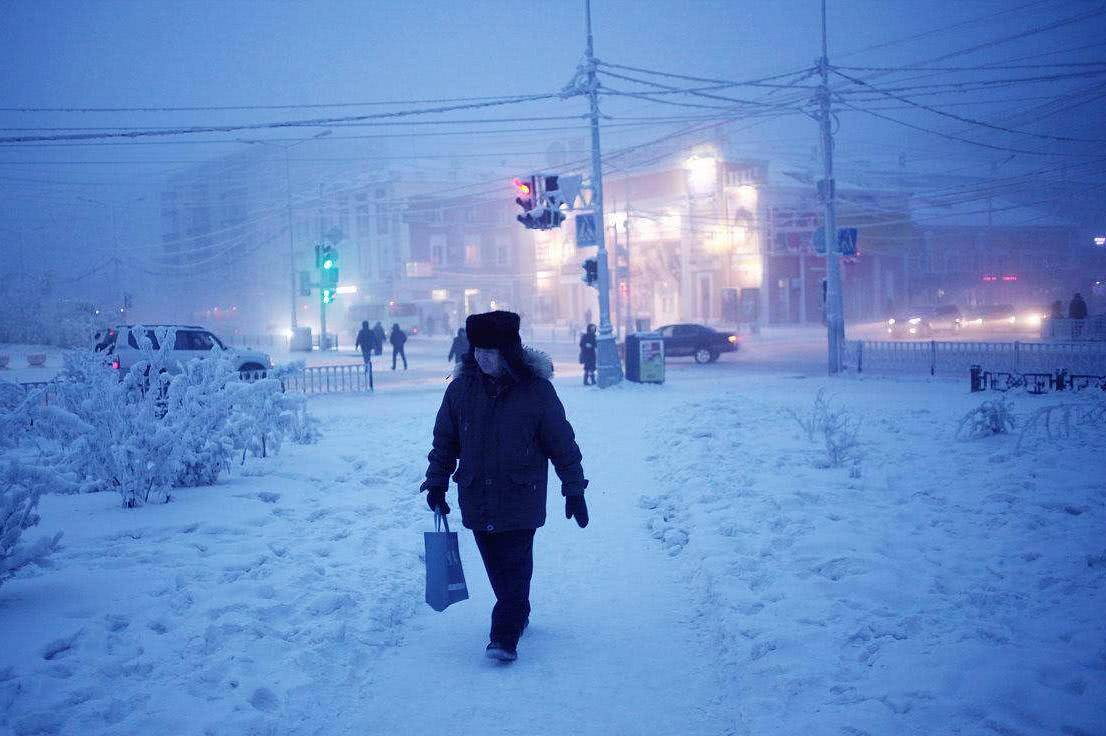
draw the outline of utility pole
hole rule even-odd
[[[833,170],[833,138],[831,104],[828,80],[829,68],[826,21],[826,0],[821,1],[822,39],[822,54],[818,64],[821,81],[819,91],[821,139],[823,159],[823,178],[819,185],[819,195],[824,205],[824,221],[823,226],[826,266],[826,306],[828,349],[828,371],[831,376],[841,372],[845,336],[838,239],[835,206],[835,188]]]
[[[626,217],[624,221],[624,233],[625,237],[624,246],[624,256],[626,272],[625,274],[626,294],[625,299],[626,321],[626,336],[636,331],[636,320],[634,316],[632,304],[631,272],[630,249],[631,242],[630,227],[630,207],[627,202],[626,209]]]
[[[295,241],[293,227],[293,220],[291,192],[289,147],[284,147],[286,190],[286,211],[289,242],[290,287],[291,310],[290,314],[291,320],[290,328],[294,334],[298,330],[297,305],[297,276],[295,268]]]
[[[587,86],[590,108],[592,173],[591,171],[592,201],[596,227],[598,275],[598,292],[600,320],[597,342],[597,384],[601,388],[614,385],[622,381],[622,368],[617,354],[610,316],[610,273],[608,265],[608,255],[605,243],[605,228],[603,206],[603,192],[599,121],[598,84],[593,47],[590,0],[585,0],[587,41],[586,52]]]

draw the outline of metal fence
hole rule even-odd
[[[368,392],[374,389],[371,367],[361,364],[322,366],[307,367],[290,375],[282,376],[286,391],[312,395],[332,393]]]
[[[281,381],[285,391],[310,395],[337,393],[370,392],[374,390],[373,376],[370,368],[360,364],[307,367],[295,372],[278,374],[275,371],[273,377]],[[45,404],[49,404],[54,394],[52,382],[27,382],[18,384],[24,391],[29,392],[43,388],[42,398]],[[258,370],[256,371],[243,371],[239,374],[243,380],[256,380],[269,377],[270,371]]]
[[[1042,325],[1041,338],[1048,340],[1075,341],[1097,341],[1106,342],[1106,315],[1094,315],[1084,319],[1053,319],[1045,320]]]
[[[1051,373],[1063,369],[1073,374],[1106,374],[1106,344],[1084,343],[970,342],[946,341],[850,341],[846,343],[845,361],[849,369],[862,373],[907,373],[952,376],[965,376],[973,365],[982,366],[985,370],[1015,373]]]

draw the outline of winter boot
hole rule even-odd
[[[516,647],[506,643],[495,641],[491,641],[486,648],[486,657],[503,662],[511,662],[517,660],[517,651]]]

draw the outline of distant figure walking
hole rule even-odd
[[[377,342],[376,355],[382,355],[383,347],[386,335],[383,327],[380,321],[377,321],[373,327],[373,330],[377,338]]]
[[[1060,319],[1064,319],[1063,305],[1061,300],[1056,300],[1051,304],[1049,318],[1055,320]]]
[[[1069,304],[1068,313],[1069,319],[1078,320],[1086,319],[1088,315],[1087,305],[1080,293],[1075,293]]]
[[[584,385],[595,385],[596,381],[595,375],[597,360],[597,348],[596,325],[588,324],[586,333],[581,336],[579,344],[580,349],[579,362],[583,364],[584,374],[583,381]]]
[[[367,321],[363,321],[356,338],[355,347],[361,351],[362,356],[368,378],[370,389],[373,389],[373,377],[372,354],[380,352],[380,346],[375,331],[370,328]]]
[[[459,328],[456,337],[453,338],[450,350],[447,359],[456,363],[461,363],[464,357],[468,352],[470,347],[465,328]]]
[[[396,369],[397,356],[402,358],[404,370],[408,367],[404,349],[405,343],[407,340],[407,334],[399,327],[398,323],[394,323],[389,337],[389,341],[393,348],[392,363],[392,370]]]

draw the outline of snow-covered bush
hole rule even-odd
[[[1019,451],[1027,439],[1034,437],[1050,441],[1067,440],[1080,431],[1106,431],[1106,398],[1101,394],[1092,394],[1088,393],[1078,400],[1040,407],[1028,416],[1023,423],[1017,445]]]
[[[229,462],[234,450],[234,444],[230,430],[231,419],[234,409],[228,387],[237,382],[238,373],[227,356],[213,355],[206,359],[189,361],[181,366],[181,373],[171,379],[167,393],[165,421],[180,444],[179,466],[173,484],[182,487],[213,485],[222,471],[229,468]]]
[[[1017,424],[1009,404],[1003,395],[995,399],[986,401],[963,416],[956,431],[956,437],[960,439],[975,439],[1000,434],[1006,434],[1013,430]]]
[[[802,414],[794,410],[789,410],[790,415],[800,427],[808,439],[813,442],[821,440],[826,452],[825,465],[832,467],[838,467],[858,459],[860,421],[846,408],[827,399],[824,389],[820,389],[809,412]]]
[[[21,544],[21,538],[24,531],[38,524],[39,517],[36,511],[42,490],[50,487],[60,480],[48,471],[10,461],[0,465],[0,585],[19,571],[29,566],[48,566],[50,555],[59,548],[60,532],[52,537],[43,537],[30,544]]]
[[[143,335],[139,341],[142,357],[123,377],[105,363],[103,356],[89,351],[70,351],[63,356],[64,368],[55,383],[55,399],[50,405],[39,409],[35,421],[35,434],[55,442],[52,460],[57,466],[75,474],[86,491],[113,490],[120,493],[124,506],[132,507],[167,501],[178,470],[185,445],[166,419],[168,394],[172,379],[167,348],[153,349]],[[162,335],[161,346],[173,345],[172,335]]]
[[[25,399],[13,410],[0,413],[0,425],[26,429],[25,436],[33,436],[41,462],[73,480],[80,491],[115,490],[126,507],[169,501],[171,488],[214,484],[222,472],[229,470],[231,458],[239,451],[261,457],[278,452],[285,437],[297,442],[312,442],[317,434],[303,397],[284,394],[282,381],[274,377],[251,382],[242,381],[233,360],[217,353],[179,366],[171,362],[167,346],[175,344],[171,330],[157,336],[162,347],[154,350],[142,329],[135,332],[142,358],[123,376],[106,364],[103,356],[86,350],[65,353],[63,370],[54,384],[50,405]]]

